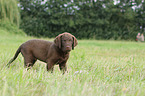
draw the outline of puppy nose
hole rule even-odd
[[[66,46],[66,49],[69,50],[70,50],[70,46]]]
[[[66,48],[70,48],[70,46],[66,46]]]

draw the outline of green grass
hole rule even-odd
[[[71,54],[67,64],[68,68],[68,73],[64,75],[60,72],[58,66],[55,66],[54,73],[52,74],[46,71],[45,63],[37,61],[33,68],[27,72],[23,65],[23,58],[21,54],[12,64],[10,68],[6,68],[5,66],[8,62],[13,56],[19,45],[26,41],[30,39],[35,39],[32,37],[28,37],[24,35],[18,35],[10,34],[4,30],[0,30],[0,92],[1,96],[144,96],[145,92],[145,43],[140,43],[128,41],[113,41],[91,40],[78,40],[79,43],[75,50],[70,52]],[[54,39],[44,38],[40,38],[43,39],[52,41]]]

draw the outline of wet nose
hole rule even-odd
[[[69,50],[70,50],[70,46],[66,46],[66,49]]]
[[[66,48],[70,48],[70,46],[66,46]]]

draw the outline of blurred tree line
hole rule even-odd
[[[0,0],[0,29],[3,29],[8,31],[9,32],[16,33],[14,34],[20,33],[18,34],[23,34],[23,31],[19,29],[20,21],[20,11],[17,5],[18,5],[18,1],[16,0]]]
[[[84,38],[103,39],[113,39],[117,40],[118,39],[131,40],[135,39],[138,32],[144,32],[145,24],[145,1],[143,0],[46,0],[19,0],[20,4],[19,3],[21,17],[21,21],[20,28],[21,28],[29,35],[38,36],[54,37],[60,33],[65,31],[69,32],[73,34],[78,38],[80,39]]]

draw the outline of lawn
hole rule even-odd
[[[28,71],[23,67],[23,58],[20,54],[17,59],[12,63],[10,68],[4,67],[13,56],[19,46],[24,42],[28,40],[36,38],[34,37],[30,37],[22,35],[11,34],[4,30],[0,30],[0,92],[1,96],[145,96],[145,43],[138,42],[132,41],[116,41],[108,40],[110,41],[96,40],[78,40],[78,46],[72,51],[69,59],[67,63],[68,69],[69,72],[64,75],[61,73],[57,65],[56,65],[54,69],[54,73],[52,74],[46,71],[46,64],[42,62],[38,61],[35,64],[33,68]],[[43,39],[53,41],[53,39],[47,38],[38,38]]]

